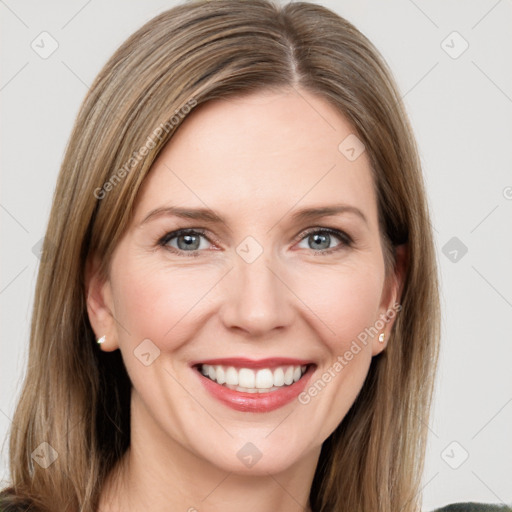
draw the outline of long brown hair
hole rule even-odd
[[[87,259],[94,254],[101,260],[103,276],[108,276],[112,252],[129,223],[138,191],[156,157],[190,110],[212,99],[241,95],[264,89],[297,88],[321,96],[350,121],[370,156],[376,190],[383,241],[390,247],[408,243],[408,264],[399,312],[386,351],[374,357],[364,386],[346,417],[324,443],[310,495],[313,512],[349,511],[416,512],[422,503],[419,489],[423,467],[426,433],[439,341],[439,306],[436,262],[421,169],[414,138],[394,80],[379,52],[358,30],[338,15],[320,6],[297,1],[281,7],[266,0],[201,0],[171,8],[145,24],[120,47],[101,70],[80,108],[58,178],[37,281],[30,339],[28,368],[10,432],[10,487],[4,491],[4,503],[30,502],[37,511],[96,511],[103,482],[130,445],[129,413],[131,385],[118,350],[110,353],[99,351],[87,316],[84,275]],[[46,469],[33,461],[32,453],[42,442],[56,459]]]

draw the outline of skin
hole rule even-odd
[[[188,363],[193,360],[227,357],[294,357],[312,360],[317,365],[310,383],[314,383],[348,350],[359,334],[378,320],[398,299],[403,277],[405,250],[399,247],[397,271],[386,277],[370,163],[365,152],[352,163],[337,148],[354,128],[324,100],[307,92],[288,89],[277,92],[265,91],[240,98],[210,102],[192,112],[156,160],[140,191],[131,225],[116,248],[108,281],[99,280],[96,260],[91,260],[87,270],[89,319],[97,336],[107,335],[101,351],[120,350],[133,386],[131,405],[131,445],[118,470],[112,473],[101,495],[100,510],[213,511],[309,510],[308,497],[322,444],[344,417],[364,383],[372,357],[386,349],[375,335],[311,401],[305,405],[295,401],[269,413],[248,413],[231,410],[205,391]],[[196,258],[181,250],[182,256],[158,244],[162,236],[181,228],[205,229]],[[170,206],[211,209],[225,220],[221,223],[162,215],[142,222],[154,208]],[[291,218],[299,209],[344,203],[359,209],[367,220],[351,212],[300,221]],[[349,246],[333,234],[325,245],[335,251],[308,245],[314,237],[304,233],[307,228],[338,228],[355,240]],[[235,250],[248,235],[259,243],[264,253],[249,264]],[[158,357],[146,367],[133,353],[145,338],[161,351]],[[236,455],[247,442],[254,443],[263,457],[248,469]],[[393,320],[378,332],[390,333]],[[167,244],[177,249],[177,238]]]

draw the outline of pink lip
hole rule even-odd
[[[238,368],[249,368],[253,369],[270,368],[289,365],[294,366],[300,366],[312,364],[312,361],[308,360],[276,357],[278,358],[269,358],[258,360],[254,360],[246,358],[224,358],[195,361],[191,362],[189,366],[196,366],[202,364],[214,365],[231,366]]]
[[[265,393],[249,393],[232,390],[212,380],[205,376],[197,369],[194,370],[203,385],[210,394],[224,404],[235,410],[245,412],[269,412],[279,408],[293,401],[304,390],[314,371],[316,366],[312,364],[310,364],[303,376],[296,382],[279,390]],[[236,361],[233,359],[224,359],[222,360],[216,360],[216,364],[226,364],[225,361]],[[240,359],[236,359],[237,364],[229,363],[232,366],[240,366]],[[269,367],[269,361],[275,361],[267,359],[265,367]],[[295,361],[294,365],[301,364],[298,360],[290,360],[289,361]],[[253,362],[259,365],[262,361]],[[213,364],[205,361],[204,364]],[[308,364],[309,363],[303,361],[302,364]],[[291,363],[280,363],[283,364],[293,364]]]

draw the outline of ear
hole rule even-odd
[[[114,317],[114,312],[111,286],[109,280],[100,275],[100,261],[94,254],[86,261],[85,276],[85,290],[87,309],[89,320],[97,339],[105,335],[105,342],[99,345],[100,349],[109,352],[119,348],[117,337],[117,332]]]
[[[400,303],[401,297],[408,265],[408,244],[403,244],[394,247],[395,263],[394,268],[387,277],[383,290],[381,304],[379,310],[379,315],[375,323],[378,333],[373,337],[372,348],[372,355],[376,355],[383,351],[387,345],[391,331],[397,315],[401,308]],[[384,340],[380,341],[380,334],[384,334]]]

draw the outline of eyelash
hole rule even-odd
[[[328,255],[348,247],[352,247],[354,241],[349,235],[342,231],[336,229],[323,227],[315,227],[302,232],[294,240],[294,242],[299,242],[313,234],[321,234],[326,233],[330,235],[334,235],[341,243],[332,248],[318,251],[311,250],[315,256],[320,255]],[[185,228],[167,233],[157,241],[157,245],[177,255],[185,257],[198,257],[203,250],[185,251],[174,248],[167,245],[171,240],[180,236],[189,234],[202,236],[208,240],[208,242],[213,243],[207,235],[205,230],[198,228]]]

